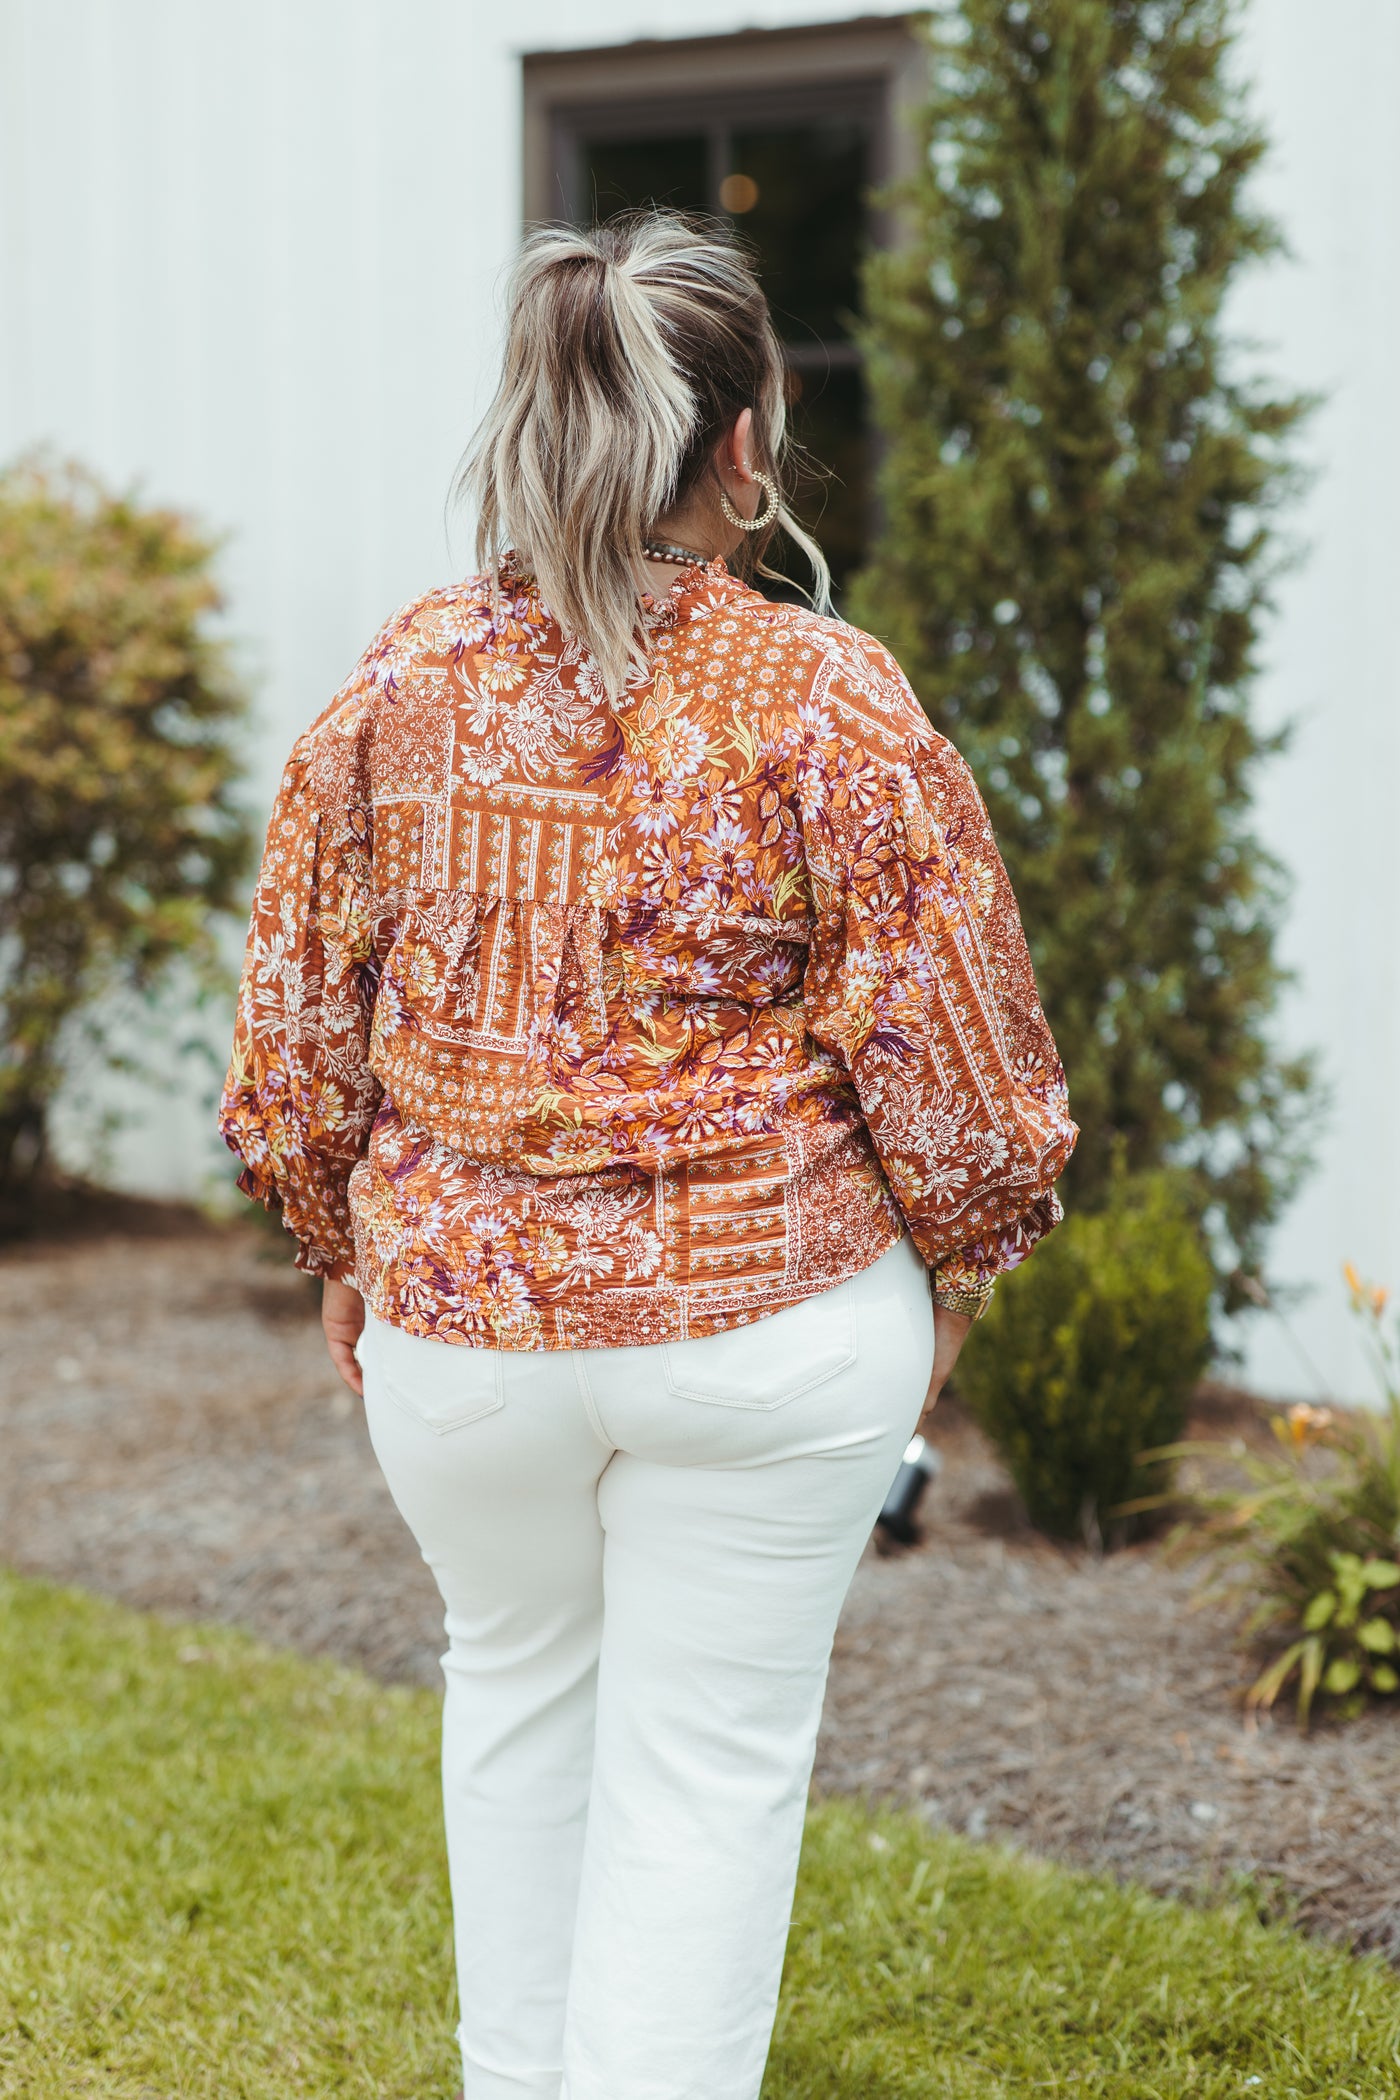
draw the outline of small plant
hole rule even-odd
[[[1246,1587],[1260,1596],[1243,1623],[1246,1633],[1274,1635],[1285,1642],[1251,1685],[1246,1699],[1250,1709],[1268,1709],[1292,1682],[1299,1720],[1305,1727],[1319,1698],[1339,1720],[1355,1717],[1374,1698],[1400,1694],[1400,1348],[1384,1324],[1388,1293],[1363,1281],[1349,1263],[1345,1272],[1354,1311],[1364,1321],[1385,1404],[1379,1416],[1298,1404],[1270,1422],[1280,1448],[1276,1453],[1253,1454],[1240,1444],[1181,1444],[1160,1455],[1172,1459],[1188,1455],[1229,1459],[1247,1476],[1244,1488],[1197,1492],[1191,1497],[1205,1524],[1196,1536],[1220,1555],[1229,1589]]]
[[[1000,1288],[987,1316],[970,1339],[959,1371],[959,1385],[980,1424],[997,1444],[1034,1524],[1053,1535],[1101,1541],[1104,1526],[1149,1477],[1139,1468],[1142,1451],[1181,1434],[1191,1393],[1208,1357],[1213,1270],[1178,1183],[1166,1174],[1118,1177],[1109,1206],[1092,1214],[1071,1216]]]

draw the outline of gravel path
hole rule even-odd
[[[946,1469],[929,1503],[929,1539],[919,1551],[863,1559],[838,1634],[816,1774],[819,1787],[917,1800],[932,1819],[1188,1895],[1251,1877],[1268,1904],[1400,1960],[1399,1717],[1391,1710],[1302,1738],[1285,1718],[1250,1732],[1241,1723],[1238,1692],[1246,1673],[1225,1616],[1193,1605],[1196,1576],[1147,1546],[1095,1560],[1047,1545],[1024,1526],[1004,1477],[976,1430],[950,1405],[937,1424]],[[378,1476],[358,1412],[324,1360],[313,1287],[265,1252],[254,1232],[166,1222],[164,1236],[118,1236],[6,1249],[0,1259],[1,1559],[22,1570],[106,1592],[148,1610],[240,1622],[273,1642],[333,1655],[384,1677],[435,1685],[441,1636],[438,1597]]]

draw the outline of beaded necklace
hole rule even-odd
[[[710,558],[697,551],[672,542],[645,537],[642,544],[644,553],[656,560],[686,566],[694,565],[707,566]]]

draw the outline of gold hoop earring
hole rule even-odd
[[[720,491],[720,503],[723,514],[730,524],[746,532],[755,532],[765,528],[775,521],[781,508],[781,501],[775,480],[764,472],[755,470],[753,478],[766,492],[766,504],[762,513],[752,519],[745,518],[737,511],[724,491]]]

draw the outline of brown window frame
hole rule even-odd
[[[755,31],[527,55],[524,61],[524,215],[527,226],[552,219],[586,223],[592,201],[582,194],[584,139],[626,140],[681,132],[706,136],[710,208],[719,212],[718,186],[728,167],[727,139],[747,126],[837,115],[858,119],[870,139],[870,186],[877,190],[908,173],[916,151],[914,128],[905,115],[927,92],[927,49],[908,15],[863,18],[797,30]],[[859,346],[840,337],[793,334],[780,319],[785,361],[795,378],[860,370]],[[869,545],[878,530],[878,502],[869,483],[856,512],[866,520],[855,545]],[[876,205],[868,229],[877,247],[897,238],[892,213]],[[873,470],[879,449],[873,444],[866,458]],[[822,538],[820,503],[812,525]]]
[[[640,135],[660,107],[711,105],[727,113],[742,101],[744,114],[814,109],[830,95],[833,106],[852,96],[876,110],[874,179],[877,185],[912,172],[914,134],[904,119],[925,93],[927,55],[914,30],[914,15],[884,15],[798,29],[741,31],[730,35],[640,40],[625,45],[527,53],[523,61],[523,215],[526,226],[571,216],[575,202],[561,188],[555,173],[567,156],[569,136],[601,115],[611,122],[636,121]],[[874,229],[878,241],[890,236],[881,213]]]

